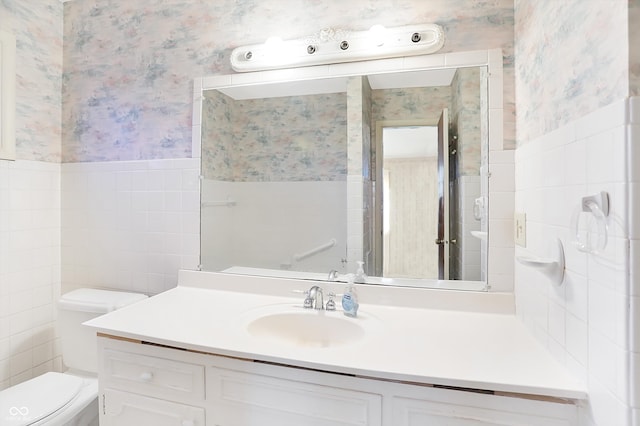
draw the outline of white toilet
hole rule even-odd
[[[63,364],[69,369],[63,373],[49,372],[0,392],[0,425],[5,426],[45,425],[50,426],[89,426],[98,425],[97,341],[94,330],[81,325],[85,321],[146,298],[143,294],[92,289],[78,289],[63,295],[58,304],[58,328],[61,339]]]

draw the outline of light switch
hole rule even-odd
[[[514,222],[514,238],[516,244],[522,247],[526,247],[526,213],[515,213]]]

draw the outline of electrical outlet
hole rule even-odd
[[[526,213],[515,213],[514,222],[514,239],[516,244],[522,247],[526,247]]]

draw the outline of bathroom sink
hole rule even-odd
[[[252,336],[271,340],[277,343],[281,343],[299,347],[310,347],[321,348],[338,346],[352,343],[357,341],[365,335],[363,327],[357,323],[358,319],[350,319],[337,312],[331,312],[311,310],[302,310],[267,314],[252,320],[247,326],[247,331]]]

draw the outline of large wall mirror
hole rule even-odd
[[[209,271],[316,279],[342,280],[362,262],[369,283],[477,290],[487,290],[489,185],[488,179],[490,96],[489,53],[472,52],[467,60],[461,55],[456,66],[407,66],[397,59],[365,63],[367,72],[358,72],[363,63],[338,66],[341,72],[316,68],[320,74],[306,79],[300,70],[210,77],[202,80],[200,135],[202,165],[201,208],[201,269]],[[431,55],[430,61],[442,57],[444,63],[448,55]]]

